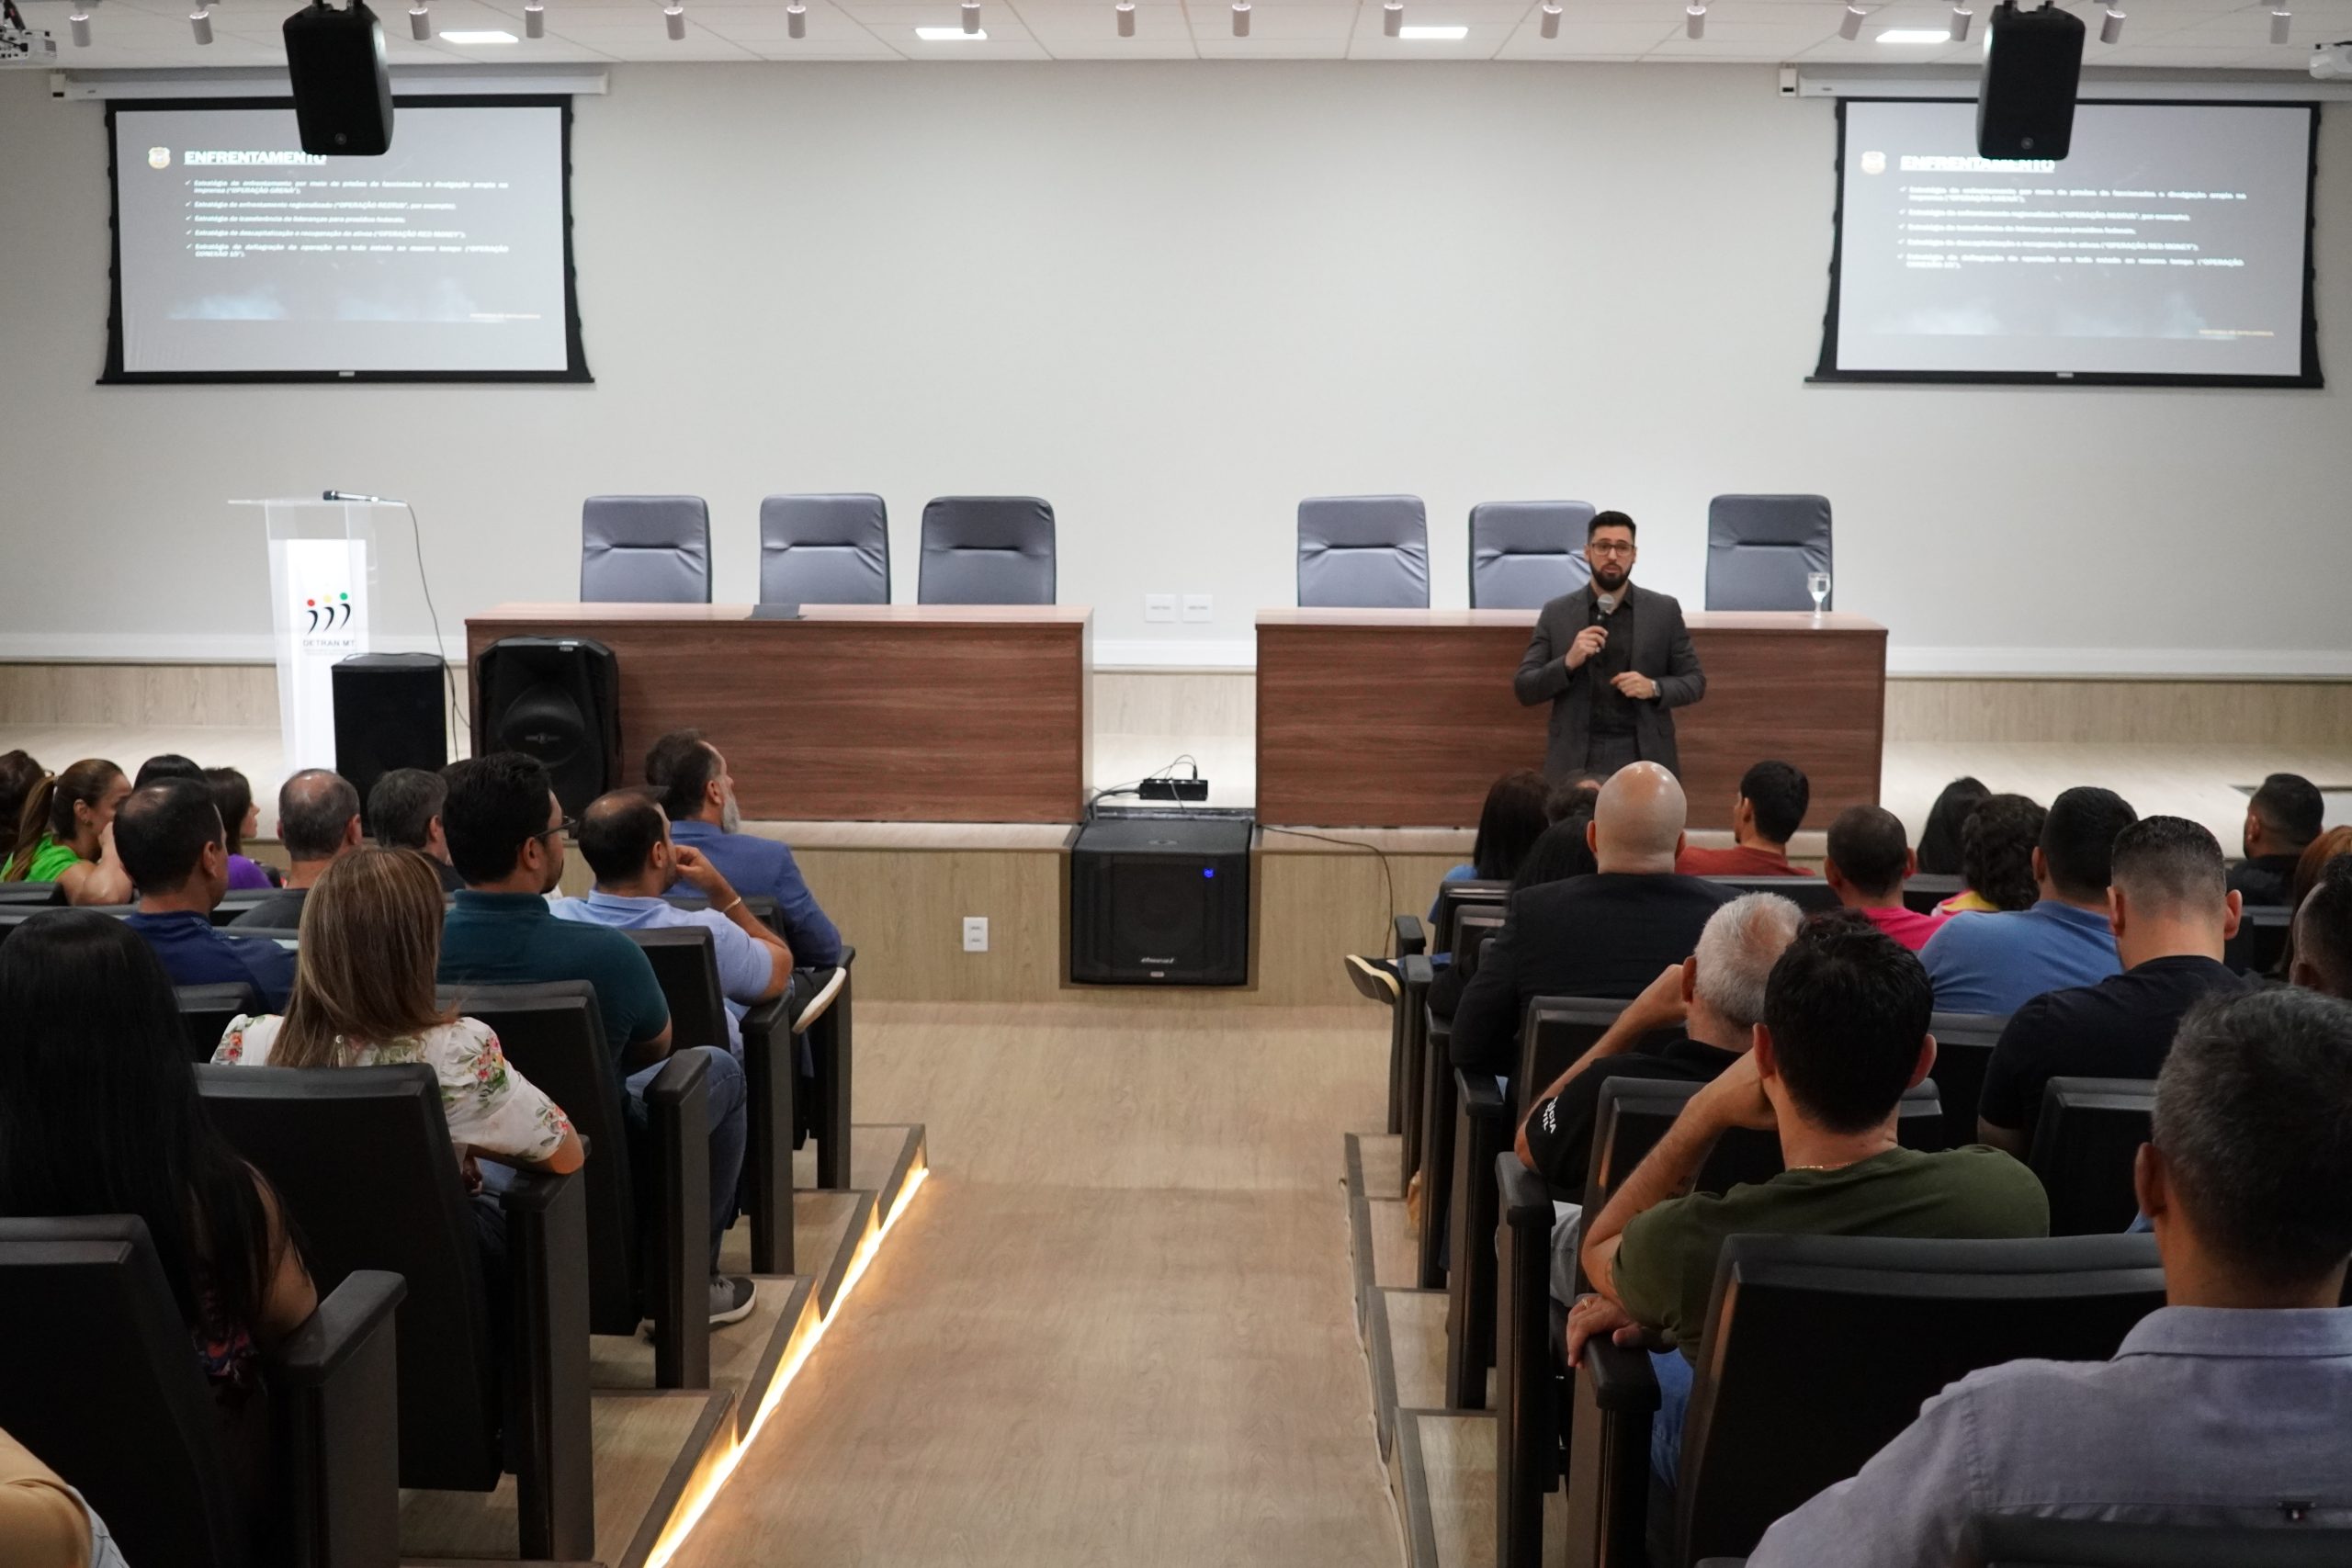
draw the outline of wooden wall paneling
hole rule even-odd
[[[1887,735],[1892,741],[2165,745],[2206,744],[2334,747],[2352,736],[2352,682],[2280,681],[1995,680],[1904,678],[1888,682]]]

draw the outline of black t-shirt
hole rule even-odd
[[[2211,994],[2239,994],[2259,984],[2214,960],[2195,954],[2155,958],[2091,986],[2055,990],[2033,998],[2013,1013],[1988,1062],[1980,1103],[1980,1116],[1994,1126],[2030,1133],[2039,1117],[2048,1079],[2066,1076],[2154,1079],[2161,1069],[2181,1017],[2193,1003]]]
[[[1631,735],[1635,731],[1634,703],[1613,686],[1613,678],[1631,670],[1634,631],[1634,601],[1629,585],[1620,590],[1622,597],[1613,615],[1603,615],[1596,603],[1588,624],[1604,626],[1609,634],[1603,648],[1586,666],[1593,677],[1589,732],[1603,735]]]
[[[2227,879],[2228,888],[2239,892],[2245,906],[2280,907],[2290,903],[2294,877],[2301,858],[2299,854],[2283,854],[2249,858],[2232,869]]]
[[[1601,1086],[1615,1077],[1701,1084],[1713,1080],[1736,1061],[1739,1054],[1691,1040],[1679,1031],[1650,1036],[1634,1049],[1596,1062],[1566,1085],[1560,1093],[1534,1105],[1526,1126],[1528,1150],[1537,1170],[1566,1201],[1580,1201],[1589,1168]]]

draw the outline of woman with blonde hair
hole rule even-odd
[[[506,1063],[495,1034],[477,1019],[454,1016],[439,1007],[435,990],[444,915],[440,882],[424,857],[411,850],[362,849],[337,857],[311,889],[300,916],[296,976],[284,1015],[238,1016],[229,1025],[212,1060],[218,1063],[306,1067],[424,1064],[435,1069],[453,1143],[471,1179],[471,1156],[561,1175],[583,1164],[584,1148],[561,1109]]]

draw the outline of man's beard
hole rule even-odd
[[[1615,593],[1623,588],[1629,574],[1622,569],[1600,569],[1593,571],[1593,585],[1601,592]]]
[[[724,833],[734,834],[741,830],[741,812],[736,797],[730,789],[723,799],[719,824]]]

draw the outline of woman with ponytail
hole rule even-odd
[[[42,776],[24,796],[0,870],[0,882],[57,882],[70,903],[77,905],[119,905],[131,901],[133,885],[114,850],[111,831],[115,812],[131,788],[119,766],[106,760],[85,758],[58,774]]]

